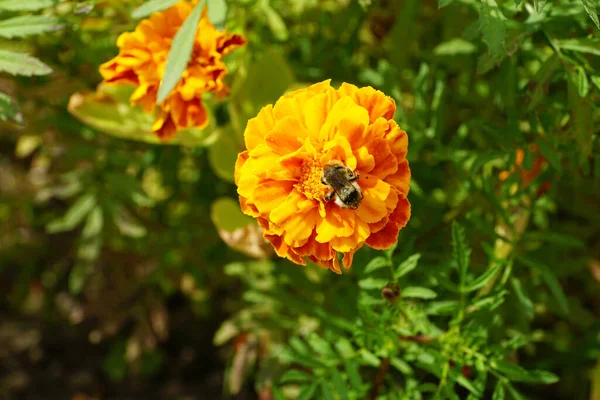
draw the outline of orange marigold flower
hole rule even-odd
[[[285,257],[298,264],[305,265],[306,257],[318,265],[341,273],[336,252],[343,253],[342,265],[347,269],[351,266],[354,253],[365,243],[374,249],[386,249],[396,243],[399,231],[406,225],[410,216],[410,204],[407,197],[411,175],[407,158],[408,135],[392,120],[396,107],[393,99],[370,87],[359,88],[345,83],[337,90],[330,86],[329,80],[283,95],[275,104],[264,107],[255,118],[249,120],[244,135],[247,150],[238,155],[235,171],[235,179],[242,209],[246,214],[256,217],[264,232],[264,237],[271,242],[279,256]]]
[[[207,112],[202,103],[203,93],[211,92],[222,98],[230,90],[223,80],[228,71],[222,56],[247,43],[242,36],[217,30],[209,21],[205,7],[198,27],[190,60],[181,80],[172,92],[159,107],[152,129],[160,138],[167,139],[173,137],[178,129],[194,127],[200,129],[204,128],[208,123]],[[198,1],[181,1],[161,12],[154,13],[147,19],[141,21],[133,32],[122,33],[116,42],[120,50],[116,57],[100,66],[100,72],[105,83],[126,84],[138,86],[130,98],[132,105],[140,104],[144,111],[151,113],[155,110],[157,94],[164,72],[168,54],[175,35]]]

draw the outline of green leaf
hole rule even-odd
[[[238,155],[243,150],[243,146],[237,143],[235,138],[235,134],[229,125],[221,131],[220,135],[215,144],[210,147],[208,156],[209,162],[213,170],[218,177],[226,181],[234,183],[235,179],[234,178],[235,166]]]
[[[452,238],[451,240],[453,252],[453,258],[458,267],[461,285],[465,283],[468,268],[470,261],[470,256],[471,250],[468,246],[464,230],[457,221],[453,221],[452,226]]]
[[[386,279],[381,279],[369,277],[361,280],[358,282],[358,286],[363,289],[369,290],[374,289],[380,290],[384,288],[387,284],[389,281]]]
[[[430,289],[423,287],[417,287],[411,286],[403,289],[402,288],[401,295],[404,298],[410,298],[431,299],[437,297],[437,293]]]
[[[471,292],[479,289],[485,286],[495,278],[500,270],[502,266],[498,265],[489,269],[481,275],[472,281],[465,287],[464,292]]]
[[[490,364],[492,368],[512,381],[519,382],[523,382],[541,384],[550,384],[558,382],[559,380],[558,376],[548,371],[538,370],[527,370],[516,364],[499,361],[495,361]]]
[[[440,9],[449,5],[453,3],[456,0],[439,0],[438,5],[438,9]]]
[[[461,55],[474,53],[478,48],[472,43],[460,38],[455,38],[448,41],[440,43],[432,52],[436,55]]]
[[[578,73],[578,93],[580,97],[586,97],[589,91],[590,87],[588,79],[585,70],[581,67],[577,67]]]
[[[0,120],[12,122],[21,125],[24,123],[23,117],[17,104],[11,97],[4,93],[0,91]]]
[[[127,363],[125,356],[127,345],[126,340],[119,340],[113,341],[107,356],[104,360],[103,367],[104,371],[113,382],[117,382],[123,380],[127,374]]]
[[[225,0],[207,0],[208,13],[208,17],[211,22],[215,27],[220,28],[224,27],[226,21],[227,11],[227,4]]]
[[[171,92],[180,81],[190,59],[200,19],[204,5],[204,1],[200,1],[194,8],[177,32],[173,40],[171,49],[168,54],[167,60],[162,80],[158,90],[156,103],[160,104],[168,97]]]
[[[527,400],[527,398],[518,391],[511,385],[510,384],[506,384],[506,387],[510,393],[513,400]]]
[[[0,72],[3,71],[13,75],[31,76],[36,75],[46,75],[51,73],[52,69],[36,58],[24,53],[20,53],[4,50],[0,50]]]
[[[0,0],[0,10],[13,11],[35,11],[53,6],[55,2],[52,0]]]
[[[560,312],[566,315],[569,311],[568,300],[556,276],[548,266],[530,258],[523,256],[518,256],[517,259],[525,265],[540,272],[542,278],[548,287],[558,305]]]
[[[579,150],[578,154],[580,163],[586,162],[592,151],[594,127],[594,110],[591,100],[581,97],[581,86],[576,84],[577,79],[572,73],[568,80],[568,95],[569,105],[571,109],[571,114],[572,128]],[[586,91],[590,89],[586,79],[584,85]]]
[[[600,21],[599,19],[595,0],[581,0],[586,11],[598,29],[600,29]]]
[[[308,400],[313,399],[319,383],[315,382],[308,386],[304,386],[301,390],[297,398],[297,400]]]
[[[388,260],[385,258],[381,256],[380,256],[373,259],[369,262],[365,268],[364,273],[370,273],[376,270],[386,267],[390,265]]]
[[[280,384],[291,382],[308,382],[312,381],[314,377],[306,372],[296,369],[287,369],[278,381],[279,385]]]
[[[426,304],[424,311],[427,315],[452,315],[458,310],[459,306],[459,302],[454,300],[448,300],[442,301],[430,302]]]
[[[211,209],[211,218],[217,229],[222,229],[230,232],[254,222],[254,219],[242,213],[240,206],[238,201],[228,197],[221,197],[212,202]]]
[[[315,333],[312,333],[306,338],[307,342],[313,351],[320,355],[324,356],[330,360],[337,358],[337,354],[334,351],[330,344],[325,340],[320,337]]]
[[[322,396],[321,398],[325,400],[334,400],[334,394],[330,385],[326,380],[322,380],[320,385],[321,387],[321,392]]]
[[[363,348],[359,350],[359,353],[361,357],[365,364],[374,367],[378,367],[380,364],[381,360],[370,351],[364,348]]]
[[[562,170],[561,160],[553,148],[543,139],[539,139],[537,142],[539,149],[542,154],[548,161],[553,168],[559,172],[563,171]]]
[[[419,252],[409,257],[398,266],[394,274],[394,278],[397,280],[410,272],[415,269],[421,256]]]
[[[585,247],[585,243],[580,239],[576,237],[569,235],[563,234],[556,232],[525,232],[521,239],[528,241],[539,241],[556,245],[562,246],[582,249]]]
[[[151,0],[146,2],[132,11],[131,16],[132,18],[136,19],[148,16],[155,12],[161,11],[171,6],[180,0]]]
[[[535,11],[540,15],[543,10],[543,9],[547,2],[547,0],[534,0],[534,7]]]
[[[331,378],[331,383],[335,391],[339,397],[343,400],[348,400],[348,389],[346,384],[343,378],[341,373],[335,368],[329,369],[329,374]]]
[[[147,229],[136,220],[126,208],[122,206],[118,206],[116,212],[114,216],[113,221],[122,235],[134,238],[139,238],[144,237],[147,233]]]
[[[353,388],[358,391],[362,390],[363,383],[356,364],[353,360],[349,360],[344,363],[345,370],[350,383]]]
[[[569,39],[557,41],[554,43],[563,50],[570,50],[578,52],[587,53],[596,55],[600,55],[600,39],[596,38],[581,38],[577,39]]]
[[[269,2],[261,2],[261,8],[263,15],[266,19],[267,24],[276,39],[281,41],[285,41],[289,38],[289,33],[286,25],[284,21],[280,15],[269,5]]]
[[[103,211],[100,206],[96,205],[88,215],[86,223],[82,232],[82,236],[85,240],[91,238],[100,234],[103,228]]]
[[[511,278],[511,282],[515,295],[527,317],[527,318],[532,319],[533,317],[533,303],[525,293],[523,289],[519,280],[515,278]]]
[[[95,195],[88,192],[77,199],[77,200],[69,209],[64,216],[59,219],[50,222],[46,227],[46,231],[49,233],[54,233],[72,230],[83,221],[83,220],[97,204]]]
[[[492,396],[492,400],[503,400],[505,399],[505,395],[504,386],[502,382],[498,381],[495,386],[494,391]]]
[[[45,32],[56,31],[59,27],[58,20],[54,17],[43,15],[24,15],[6,19],[0,22],[0,37],[11,38],[17,37],[22,38],[27,36],[40,34]]]
[[[233,99],[238,107],[241,109],[238,111],[249,118],[253,117],[259,112],[261,108],[267,104],[273,104],[289,87],[294,81],[294,75],[285,58],[275,49],[268,48],[258,61],[249,66],[247,75],[244,79],[237,82],[233,89]]]
[[[480,24],[480,28],[483,34],[483,39],[487,46],[493,58],[497,60],[502,58],[505,54],[505,40],[506,36],[505,23],[505,16],[504,16],[495,0],[482,0],[479,19]]]

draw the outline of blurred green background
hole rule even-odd
[[[182,132],[172,143],[162,144],[148,132],[152,117],[127,106],[128,88],[101,86],[98,65],[117,55],[116,36],[138,24],[131,14],[143,1],[1,0],[0,9],[0,217],[0,399],[441,399],[600,399],[600,27],[596,0],[421,0],[207,0],[215,22],[247,37],[248,45],[227,57],[232,95],[221,102],[208,98],[212,124],[206,130]],[[381,253],[365,248],[357,254],[352,268],[340,276],[311,265],[301,267],[274,256],[254,221],[240,212],[233,177],[234,160],[243,147],[245,121],[288,90],[331,78],[335,87],[343,82],[380,89],[397,101],[396,121],[409,135],[412,216],[395,249]]]

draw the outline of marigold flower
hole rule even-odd
[[[330,86],[330,80],[282,96],[275,104],[264,107],[255,118],[249,120],[244,135],[247,150],[239,154],[235,169],[235,179],[243,212],[256,218],[264,231],[264,237],[272,243],[277,254],[305,266],[306,257],[318,265],[341,273],[336,252],[343,253],[342,265],[347,269],[351,266],[354,253],[365,243],[374,249],[386,249],[396,243],[398,234],[410,219],[410,204],[407,197],[411,175],[407,158],[408,135],[392,120],[396,107],[393,99],[370,87],[359,88],[345,83],[337,90]],[[346,183],[358,188],[363,195],[357,207],[344,206],[339,198],[326,200],[330,187],[322,182],[325,165],[340,166],[341,170],[349,170]]]
[[[178,129],[194,127],[200,129],[204,128],[208,123],[207,112],[202,103],[203,93],[211,92],[222,98],[230,90],[223,80],[228,71],[222,56],[247,43],[242,36],[217,30],[209,21],[205,7],[197,30],[191,58],[181,80],[164,102],[159,105],[152,131],[164,140],[173,137]],[[140,104],[144,111],[151,113],[155,110],[157,94],[164,72],[168,54],[173,38],[198,1],[181,1],[161,12],[154,13],[147,19],[141,21],[133,32],[122,33],[116,42],[120,50],[116,57],[100,66],[100,73],[106,83],[134,85],[138,86],[130,98],[131,105]]]

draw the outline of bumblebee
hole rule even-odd
[[[321,182],[331,190],[324,198],[325,201],[330,201],[332,198],[339,207],[346,208],[357,209],[363,197],[360,187],[357,182],[360,176],[349,168],[337,161],[332,161],[324,166]]]

